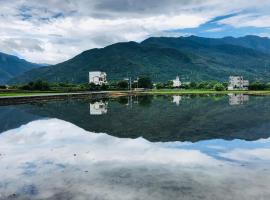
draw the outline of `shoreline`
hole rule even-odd
[[[7,91],[2,97],[0,92],[0,106],[5,106],[9,105],[22,104],[40,102],[44,102],[54,100],[78,99],[84,99],[93,100],[105,98],[116,98],[120,96],[139,95],[218,95],[239,94],[254,95],[261,96],[265,96],[270,95],[270,90],[264,91],[224,91],[202,90],[176,90],[171,89],[166,90],[157,90],[135,91],[104,91],[82,92],[63,93],[51,92],[28,92],[30,93],[24,92],[13,93],[9,96]]]
[[[0,106],[5,106],[10,105],[21,104],[32,103],[45,102],[53,100],[57,101],[69,99],[86,99],[93,100],[107,98],[115,98],[121,96],[129,95],[129,93],[125,93],[117,91],[113,92],[109,91],[100,91],[98,92],[87,92],[59,93],[32,93],[20,95],[12,96],[0,96]]]
[[[166,89],[162,90],[155,90],[145,91],[141,93],[148,94],[154,94],[152,95],[158,94],[156,95],[163,94],[180,94],[178,95],[184,94],[182,95],[189,94],[224,94],[222,95],[231,94],[239,94],[256,95],[270,95],[270,90],[249,90],[235,90],[231,91],[226,90],[224,91],[206,90],[181,90]]]

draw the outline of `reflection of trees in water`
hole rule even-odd
[[[146,106],[146,107],[151,105],[153,97],[152,95],[143,95],[139,96],[125,96],[117,98],[117,102],[123,105],[139,104],[141,106]]]
[[[99,116],[89,115],[89,101],[83,100],[74,100],[59,102],[47,102],[44,106],[40,107],[33,105],[22,105],[20,109],[43,117],[58,118],[72,123],[88,131],[103,132],[119,137],[136,138],[142,136],[147,139],[153,141],[194,141],[219,138],[226,139],[238,139],[255,140],[263,137],[265,138],[270,136],[269,128],[270,114],[270,97],[251,97],[249,103],[241,106],[231,106],[228,104],[229,96],[202,96],[204,97],[185,96],[181,102],[181,106],[176,106],[172,102],[173,96],[138,96],[138,98],[133,97],[133,102],[138,101],[138,104],[134,103],[132,107],[126,106],[129,101],[127,97],[123,97],[110,100],[108,106],[108,114]]]
[[[126,96],[121,96],[123,97],[119,97],[116,99],[118,103],[122,104],[123,105],[127,105],[128,103],[128,97]]]
[[[142,96],[139,96],[138,99],[139,105],[142,106],[147,107],[151,105],[153,98],[153,96],[151,95],[146,95]]]

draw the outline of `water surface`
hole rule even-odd
[[[265,97],[237,95],[227,96],[153,96],[125,97],[95,101],[81,100],[55,101],[39,104],[29,104],[0,107],[0,199],[106,199],[110,200],[127,199],[211,199],[270,199],[270,97]]]

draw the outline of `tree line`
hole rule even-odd
[[[86,91],[109,90],[127,90],[131,87],[132,89],[136,88],[157,89],[174,89],[172,80],[165,83],[153,83],[150,77],[145,76],[139,77],[137,81],[132,81],[130,86],[129,81],[125,80],[116,81],[112,81],[105,85],[96,85],[93,83],[78,84],[72,83],[50,83],[46,81],[40,80],[32,81],[26,84],[12,86],[11,88],[16,89],[34,91],[51,91],[51,90],[68,92],[71,91]],[[228,86],[228,82],[208,81],[204,81],[200,82],[190,82],[184,83],[178,88],[185,89],[192,89],[211,90],[222,91],[226,90]],[[270,90],[270,83],[265,83],[256,81],[251,83],[248,88],[250,90]],[[8,87],[0,84],[0,89],[5,89]]]

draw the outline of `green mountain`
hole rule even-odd
[[[14,77],[19,75],[28,70],[32,70],[31,69],[40,67],[40,65],[28,62],[15,56],[10,55],[6,54],[0,52],[0,84],[4,84],[9,80]]]
[[[159,37],[149,38],[140,43],[132,42],[118,43],[99,49],[93,49],[86,51],[67,61],[56,65],[31,70],[11,80],[11,83],[20,83],[38,79],[47,80],[51,82],[67,82],[83,83],[88,81],[88,71],[98,70],[107,72],[108,80],[118,80],[128,76],[136,77],[142,75],[150,75],[154,81],[166,81],[172,79],[178,74],[186,81],[215,80],[226,81],[229,75],[233,75],[240,74],[251,80],[261,80],[270,81],[270,53],[267,48],[270,46],[270,39],[253,36],[248,36],[240,38],[235,38],[229,37],[216,39],[192,36],[188,37],[181,37],[177,38]]]

